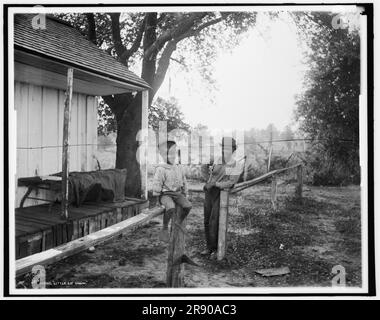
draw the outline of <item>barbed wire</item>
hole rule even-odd
[[[295,139],[288,139],[266,140],[259,141],[245,142],[239,144],[247,145],[251,145],[263,143],[267,143],[288,142],[302,141],[304,142],[323,141],[327,141],[330,139],[324,139],[299,138]],[[26,147],[18,147],[15,149],[24,150],[41,149],[56,148],[60,148],[64,146],[62,145],[54,145],[52,146],[48,146]],[[117,144],[115,143],[99,144],[95,143],[97,144],[69,144],[68,147],[89,146],[95,146],[99,147],[100,146],[104,147],[109,146],[117,146]],[[354,140],[344,139],[336,139],[333,141],[349,142],[354,143]],[[215,145],[209,145],[201,144],[201,147],[205,147],[209,148],[211,147],[215,147]],[[200,145],[195,145],[199,147],[200,147]]]

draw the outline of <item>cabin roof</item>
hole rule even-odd
[[[123,83],[130,85],[130,88],[143,90],[149,87],[148,83],[129,70],[121,63],[91,42],[84,37],[77,29],[58,19],[46,16],[46,28],[40,29],[33,28],[32,24],[32,20],[35,14],[15,14],[14,27],[14,43],[16,51],[20,51],[31,55],[40,57],[75,68],[81,71],[99,75],[104,79],[108,79]]]

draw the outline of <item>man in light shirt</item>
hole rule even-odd
[[[233,187],[238,181],[244,170],[244,158],[236,161],[236,150],[237,148],[235,139],[228,137],[222,137],[222,157],[213,164],[209,165],[202,165],[201,169],[202,175],[205,179],[207,181],[204,187],[205,196],[204,207],[204,222],[206,242],[207,249],[201,253],[204,255],[208,255],[212,258],[216,258],[216,253],[218,241],[219,216],[220,202],[220,193],[221,189],[228,189]]]

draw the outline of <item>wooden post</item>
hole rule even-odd
[[[64,117],[63,124],[63,138],[62,161],[62,206],[61,217],[67,219],[68,219],[68,211],[69,201],[68,197],[69,189],[69,178],[68,180],[69,172],[69,149],[68,151],[69,143],[69,139],[70,121],[72,102],[73,80],[73,68],[68,68],[67,75],[67,87],[65,95]]]
[[[148,144],[148,115],[149,93],[148,89],[142,92],[142,106],[141,104],[142,111],[141,134],[142,132],[141,138],[141,142],[139,150],[140,154],[139,155],[140,168],[141,184],[141,198],[148,199],[148,192],[147,181],[148,177],[147,168]]]
[[[225,190],[221,190],[220,195],[220,201],[219,222],[218,239],[217,258],[220,262],[225,256],[227,245],[227,236],[228,216],[229,196],[229,192]]]
[[[188,135],[188,164],[190,167],[191,169],[192,161],[192,154],[191,150],[192,140],[190,132]]]
[[[202,165],[203,152],[202,151],[202,144],[203,142],[202,135],[199,135],[199,164]]]
[[[304,166],[300,165],[297,168],[297,182],[296,193],[296,197],[301,198],[302,198],[303,180],[303,167]]]
[[[277,176],[275,174],[272,176],[271,193],[271,198],[272,208],[273,210],[277,210]]]
[[[267,172],[269,172],[270,171],[271,159],[273,147],[273,141],[272,143],[273,137],[273,124],[269,125],[271,126],[270,139],[270,145],[268,158],[267,163]]]
[[[215,156],[214,152],[215,154],[214,145],[214,138],[212,135],[210,138],[210,164],[214,164],[215,160]]]
[[[185,220],[180,223],[180,217],[182,209],[180,206],[176,206],[176,211],[172,218],[171,226],[170,231],[170,236],[168,252],[167,269],[167,274],[166,281],[167,287],[176,288],[184,286],[183,275],[183,268],[184,268],[182,259],[184,255],[185,249]]]
[[[271,162],[272,150],[273,148],[271,143],[268,157],[267,166],[267,172],[271,171],[270,170]]]

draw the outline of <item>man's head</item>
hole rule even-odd
[[[222,140],[222,151],[223,161],[224,163],[228,162],[231,158],[233,153],[235,152],[237,148],[236,141],[234,138],[230,137],[223,137]]]
[[[159,150],[160,154],[164,160],[165,161],[169,164],[174,164],[176,159],[177,153],[176,142],[174,141],[166,141],[168,142],[161,143],[159,146]]]

